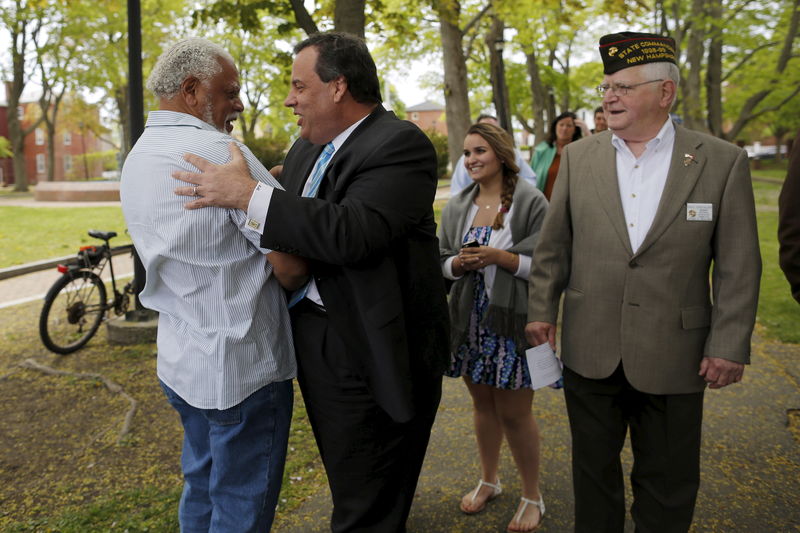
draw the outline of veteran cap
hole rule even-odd
[[[599,48],[604,67],[604,74],[612,74],[620,70],[645,63],[662,62],[676,63],[676,54],[675,41],[671,37],[647,33],[624,32],[602,36],[599,42]]]

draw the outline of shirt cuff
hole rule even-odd
[[[443,274],[446,279],[453,280],[457,280],[464,276],[454,276],[452,269],[452,264],[457,256],[453,256],[448,258],[447,258],[443,264],[442,269]]]
[[[248,205],[246,226],[259,234],[263,234],[263,230],[267,215],[271,198],[274,188],[268,185],[262,183],[258,183],[252,195]]]
[[[525,280],[529,278],[531,267],[532,261],[532,257],[524,255],[518,254],[519,261],[517,270],[514,275],[516,277]]]

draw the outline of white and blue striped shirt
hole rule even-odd
[[[289,318],[284,295],[263,254],[268,251],[259,248],[260,234],[247,226],[245,214],[238,210],[212,208],[189,210],[183,208],[187,198],[173,194],[174,189],[185,184],[170,175],[177,170],[198,171],[182,158],[189,151],[217,164],[230,161],[229,143],[234,139],[197,118],[187,114],[169,111],[152,111],[147,120],[146,129],[129,154],[123,167],[120,192],[123,211],[131,237],[147,273],[146,285],[140,297],[144,306],[159,312],[157,372],[159,378],[189,404],[201,409],[225,409],[236,405],[267,384],[292,378],[297,374]],[[239,143],[253,178],[275,187],[281,187],[247,148]]]

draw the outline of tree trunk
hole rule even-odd
[[[119,156],[119,166],[121,168],[131,148],[131,143],[130,118],[128,102],[128,84],[117,87],[115,90],[114,99],[118,108],[122,139]]]
[[[722,83],[722,53],[723,41],[722,28],[718,25],[722,18],[722,5],[721,0],[708,0],[713,27],[708,52],[706,80],[706,91],[708,122],[708,128],[711,134],[724,139],[723,126]]]
[[[47,153],[47,168],[46,181],[54,181],[55,169],[55,146],[56,140],[55,123],[47,120],[46,119],[45,124],[47,135],[47,145],[46,149]]]
[[[505,24],[500,18],[494,15],[490,29],[485,38],[490,60],[490,76],[493,94],[493,102],[500,126],[513,136],[508,88],[506,82],[503,55],[503,35]]]
[[[334,10],[334,27],[336,31],[351,33],[363,39],[365,36],[365,0],[336,0]]]
[[[686,49],[686,74],[683,85],[683,96],[684,124],[687,128],[695,130],[706,130],[701,97],[701,76],[703,68],[704,44],[706,37],[706,27],[703,23],[704,17],[705,0],[692,0],[690,18],[692,25],[689,30],[688,41]]]
[[[532,97],[532,110],[533,126],[532,130],[537,144],[543,141],[546,137],[546,125],[544,116],[544,112],[546,103],[546,93],[541,78],[535,51],[526,54],[526,64],[529,77]]]
[[[312,17],[310,15],[305,7],[303,0],[290,0],[290,4],[292,7],[297,25],[308,35],[314,34],[319,32],[318,28]]]
[[[449,157],[452,166],[454,166],[463,150],[463,143],[466,132],[471,122],[471,118],[468,94],[466,63],[462,46],[463,34],[458,25],[460,6],[456,0],[440,0],[436,5],[439,16],[443,54],[444,72],[444,89]]]
[[[24,138],[21,132],[21,126],[19,120],[10,118],[12,115],[16,115],[16,106],[11,105],[11,99],[9,99],[9,128],[10,141],[13,153],[13,161],[14,177],[15,181],[14,190],[20,192],[28,191],[28,183],[25,165],[24,148]]]
[[[6,93],[8,102],[7,117],[11,147],[13,151],[13,162],[15,185],[14,190],[24,192],[28,190],[28,182],[25,165],[24,146],[24,133],[18,111],[20,100],[25,84],[24,70],[25,66],[25,55],[27,47],[27,23],[24,19],[9,28],[12,41],[11,53],[12,57],[12,81],[6,84]],[[16,6],[18,11],[23,7],[17,1]]]

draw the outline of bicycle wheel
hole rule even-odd
[[[40,317],[39,330],[42,341],[49,350],[61,354],[69,354],[83,347],[97,331],[104,316],[106,308],[106,291],[104,283],[95,273],[87,270],[65,273],[48,291]]]

